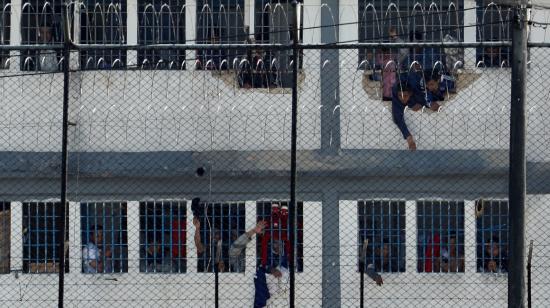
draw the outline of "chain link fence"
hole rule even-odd
[[[215,307],[288,307],[293,293],[296,307],[418,306],[505,307],[508,293],[509,222],[508,191],[511,77],[509,42],[468,44],[369,44],[322,46],[300,45],[297,83],[292,82],[293,57],[287,45],[236,45],[151,48],[160,54],[197,55],[173,65],[116,65],[83,67],[79,54],[97,53],[98,48],[84,45],[72,50],[68,75],[59,70],[19,71],[27,49],[10,50],[7,69],[0,71],[0,175],[0,258],[1,306],[56,306],[59,286],[61,225],[65,218],[64,304],[70,307],[130,306],[141,307]],[[527,189],[525,239],[533,242],[531,299],[538,307],[548,305],[546,205],[550,200],[550,159],[548,123],[548,48],[530,48],[527,75]],[[61,189],[64,75],[69,78],[67,215],[62,217]],[[296,205],[290,203],[292,96],[294,85],[298,95]],[[56,54],[59,68],[63,65],[62,48],[53,46],[39,52]],[[135,48],[113,47],[116,52],[137,58]],[[229,49],[233,62],[219,55]],[[406,52],[407,61],[397,59]]]

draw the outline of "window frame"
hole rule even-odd
[[[11,0],[0,0],[0,9],[2,9],[2,13],[0,15],[0,45],[10,45],[11,18]],[[9,51],[1,50],[0,53],[0,70],[9,69],[9,63],[10,55]],[[9,10],[4,11],[5,7],[9,7]]]
[[[485,263],[488,258],[486,250],[486,246],[488,243],[492,246],[495,242],[495,236],[498,237],[499,252],[504,252],[504,257],[502,253],[499,253],[498,263],[496,264],[499,268],[498,273],[506,274],[508,270],[508,253],[507,253],[509,241],[508,235],[509,229],[509,202],[505,199],[479,199],[475,201],[476,217],[476,273],[493,273],[485,268],[486,267]],[[496,214],[497,220],[498,221],[497,228],[493,228],[495,216],[492,214]],[[489,221],[489,230],[488,233],[485,227],[487,218]],[[487,206],[490,210],[490,214],[486,215]],[[502,261],[505,261],[503,269],[502,267]],[[494,207],[498,207],[496,213],[495,212]],[[503,218],[504,216],[505,223],[502,222]],[[493,234],[496,231],[498,235]],[[486,234],[490,234],[490,236],[486,236]],[[504,244],[505,248],[501,248]]]
[[[246,56],[249,58],[249,67],[239,68],[239,84],[241,88],[278,88],[287,89],[292,87],[292,68],[290,65],[293,55],[291,50],[255,50],[254,55],[250,54]],[[270,0],[254,0],[254,42],[260,44],[271,44],[275,43],[284,44],[289,44],[293,39],[292,23],[293,9],[291,1],[287,0],[280,1]],[[303,42],[303,28],[304,10],[301,8],[299,19],[300,24],[298,36],[300,42]],[[298,66],[300,70],[303,68],[303,52],[300,52]],[[288,6],[286,12],[283,8],[282,14],[277,17],[278,7]],[[286,38],[279,33],[289,32]],[[274,20],[279,21],[278,25],[272,25]],[[277,34],[278,38],[272,38],[271,34]],[[256,56],[260,58],[261,61],[255,61]],[[303,4],[303,0],[298,0],[299,3]]]
[[[358,234],[357,233],[358,246],[358,263],[366,265],[373,264],[377,272],[388,273],[398,273],[406,271],[406,201],[402,200],[371,199],[369,200],[357,200]],[[379,267],[377,263],[378,256],[375,255],[375,250],[386,244],[390,244],[389,266],[388,270]],[[370,204],[371,209],[370,214],[368,210]],[[395,222],[392,222],[392,218],[395,218]],[[393,252],[397,256],[392,256]],[[363,256],[366,260],[361,260]],[[395,264],[396,268],[391,267]],[[371,225],[369,229],[369,221]],[[397,241],[393,240],[397,237]],[[379,222],[376,221],[379,217]]]
[[[114,44],[127,45],[128,26],[127,24],[128,18],[128,5],[127,0],[115,0],[115,2],[107,2],[110,0],[99,0],[102,2],[88,3],[84,2],[80,12],[80,42],[82,45],[91,44]],[[98,70],[123,69],[126,67],[127,57],[126,50],[107,49],[82,50],[80,53],[80,66],[81,70]],[[104,26],[98,26],[96,20],[96,10],[98,6],[100,8],[99,12],[103,13],[102,20],[106,20]],[[105,31],[105,38],[101,32],[98,39],[98,29],[109,29],[109,32]],[[132,31],[139,31],[139,29],[132,29]],[[118,19],[117,25],[113,22]],[[92,17],[86,18],[90,16],[91,11]],[[95,33],[95,37],[91,36]],[[92,67],[89,66],[92,62]]]
[[[296,245],[293,250],[297,253],[294,254],[295,262],[295,269],[296,273],[304,273],[304,201],[296,201],[296,221],[297,225],[296,232],[297,236],[296,239]],[[271,206],[274,202],[282,206],[284,205],[288,207],[290,202],[287,200],[265,200],[256,202],[256,222],[264,221],[268,222],[271,215]],[[261,236],[258,236],[256,243],[256,263],[258,267],[261,263],[262,248],[261,245]],[[271,250],[270,245],[267,249]],[[268,232],[267,230],[263,232]]]
[[[30,0],[21,4],[21,20],[19,29],[21,37],[21,44],[26,45],[42,45],[61,44],[65,40],[64,35],[62,14],[64,2],[57,0]],[[23,71],[36,71],[59,72],[62,55],[60,50],[53,50],[44,49],[40,50],[29,50],[21,51],[20,69]],[[42,27],[46,27],[50,28],[51,38],[49,42],[41,42],[41,35]],[[40,7],[44,9],[49,6],[50,10],[44,14],[40,11],[36,10]]]
[[[157,0],[153,3],[142,0],[138,0],[138,29],[137,31],[138,45],[161,44],[186,44],[185,27],[186,12],[185,0],[170,0],[161,2]],[[144,50],[140,49],[138,52],[138,67],[145,69],[167,69],[180,70],[185,69],[185,50],[180,49],[174,50],[167,49],[161,50]],[[164,20],[168,15],[168,38],[165,37],[165,27]],[[153,15],[152,26],[148,26],[148,21]],[[147,37],[149,33],[153,38]],[[170,24],[171,20],[174,24]]]
[[[358,42],[391,42],[390,38],[387,34],[391,28],[397,28],[397,36],[405,42],[412,42],[420,40],[416,34],[418,26],[416,20],[419,10],[425,12],[425,16],[431,17],[433,23],[426,23],[426,28],[434,28],[424,34],[432,33],[430,38],[425,34],[420,39],[425,42],[443,42],[445,38],[445,30],[453,38],[460,42],[464,40],[464,0],[453,1],[447,0],[424,1],[408,0],[400,1],[405,7],[404,11],[401,6],[390,6],[396,3],[389,0],[379,1],[379,5],[371,6],[369,2],[364,0],[358,0]],[[380,70],[389,55],[408,51],[406,61],[402,63],[396,63],[400,70],[406,71],[412,55],[422,66],[424,70],[434,68],[436,60],[445,63],[445,52],[438,48],[428,48],[428,56],[423,51],[420,59],[417,54],[421,51],[412,49],[388,50],[384,51],[380,50],[359,48],[358,70]],[[377,28],[382,34],[378,36],[369,37],[369,28],[375,34]],[[372,18],[372,12],[376,12],[378,22],[377,27]],[[389,11],[389,14],[398,12],[398,17],[385,18]],[[438,18],[441,23],[441,29],[437,30],[438,26],[433,24]],[[394,19],[398,20],[395,25],[391,23]],[[422,9],[418,8],[417,3],[421,3]],[[370,65],[364,65],[366,59]],[[368,21],[372,21],[372,25],[368,25]],[[448,10],[453,6],[455,10]],[[441,18],[436,16],[441,14]]]
[[[465,202],[462,200],[418,200],[416,204],[417,238],[417,273],[444,273],[453,274],[465,272],[465,262],[466,258],[465,247]],[[443,270],[443,249],[446,247],[449,254],[451,250],[449,242],[450,238],[455,238],[456,243],[457,265],[456,271],[452,271],[449,267],[447,271]],[[439,227],[434,227],[434,217],[439,217]],[[431,248],[431,256],[429,260],[426,256],[427,252]],[[447,213],[443,214],[445,205],[447,205]],[[444,236],[448,237],[446,245],[444,241]],[[437,216],[437,207],[439,207],[439,216]],[[460,265],[461,259],[464,264]],[[430,264],[432,268],[428,271]],[[426,235],[425,232],[432,232]],[[427,225],[427,221],[432,223]],[[453,215],[453,206],[455,215]],[[447,223],[446,227],[443,223]],[[444,217],[448,219],[443,220]]]
[[[206,202],[202,201],[198,204],[202,211],[199,216],[201,231],[200,229],[201,242],[205,249],[202,256],[197,254],[197,273],[211,273],[220,268],[214,268],[214,258],[210,257],[214,250],[214,246],[210,242],[211,237],[209,235],[213,230],[219,232],[222,245],[222,249],[220,253],[220,257],[224,264],[225,269],[222,273],[229,273],[233,272],[244,273],[246,266],[240,271],[234,271],[229,261],[229,249],[234,240],[232,237],[233,230],[237,232],[237,237],[246,232],[246,207],[245,202],[230,201],[212,202]],[[236,228],[234,228],[234,221],[231,222],[233,210],[236,206]],[[246,247],[242,253],[246,256]],[[228,212],[228,217],[223,213]],[[231,227],[227,228],[228,224]]]
[[[506,5],[499,5],[491,1],[483,0],[476,0],[476,4],[477,8],[476,13],[477,24],[476,29],[476,38],[478,42],[499,41],[512,41],[512,22],[505,22],[513,18],[513,7]],[[492,48],[499,48],[497,63],[493,63],[494,61],[487,53],[486,49],[480,48],[476,48],[476,67],[491,68],[507,68],[510,66],[511,56],[511,48],[507,47],[487,47],[491,55],[493,52]],[[493,30],[495,22],[504,28],[498,30],[499,34],[495,38]],[[500,11],[501,12],[499,20],[495,21],[493,16],[494,10]],[[489,25],[485,19],[487,10],[491,13]],[[488,25],[490,29],[489,37],[487,37],[485,32]],[[501,14],[506,11],[505,15]]]
[[[61,217],[55,214],[61,211],[61,203],[57,201],[56,202],[44,201],[29,201],[22,204],[23,211],[22,236],[23,256],[22,255],[23,266],[23,272],[30,274],[42,274],[57,273],[59,270],[58,242],[61,232],[59,226]],[[68,247],[69,239],[69,206],[66,202],[65,213],[65,243],[66,247],[65,254],[65,272],[69,273],[69,251]],[[48,245],[48,235],[53,235],[53,241],[52,245]],[[34,259],[32,255],[33,250],[37,255]],[[51,207],[51,214],[48,212]],[[40,256],[41,252],[45,256]]]
[[[195,15],[196,19],[196,27],[195,32],[197,44],[218,44],[245,43],[248,35],[245,31],[244,21],[245,7],[245,0],[202,0],[197,2]],[[234,69],[234,61],[245,56],[243,50],[231,49],[218,49],[206,50],[202,49],[196,51],[196,57],[200,64],[195,69],[219,71]],[[221,7],[225,8],[225,13],[222,13]],[[206,12],[210,7],[212,13]],[[222,14],[225,14],[225,21]],[[214,11],[218,8],[218,12]],[[230,24],[234,21],[234,25]],[[226,26],[224,28],[224,21]]]
[[[128,231],[128,203],[125,201],[85,201],[80,203],[80,216],[81,226],[80,228],[81,244],[80,250],[81,254],[81,273],[88,275],[121,274],[128,272],[129,264]],[[87,272],[85,268],[86,257],[83,255],[86,248],[89,255],[90,246],[90,227],[94,227],[94,230],[98,230],[99,225],[102,228],[102,249],[98,245],[91,243],[99,250],[106,250],[103,247],[108,246],[112,254],[110,262],[111,270],[104,269],[99,272]],[[107,257],[103,256],[103,263],[106,263]],[[116,223],[118,219],[119,229],[116,229]],[[109,241],[106,236],[110,236]],[[111,209],[107,210],[108,206]],[[100,218],[99,222],[97,218]]]
[[[9,274],[11,271],[10,265],[11,263],[10,257],[11,251],[11,202],[7,201],[0,201],[0,275],[5,274]]]
[[[139,225],[140,264],[139,269],[140,273],[155,273],[174,274],[185,273],[187,270],[187,205],[186,201],[162,200],[139,201],[140,220]],[[157,232],[161,232],[160,239],[160,245],[162,249],[160,263],[160,270],[157,270],[157,259],[158,251],[153,255],[151,271],[148,262],[152,260],[147,255],[148,248],[150,248],[151,234],[153,243],[158,243],[159,237]],[[165,266],[166,257],[171,262],[169,270],[166,270]],[[177,235],[176,251],[174,251],[174,231]],[[180,257],[174,257],[175,252]],[[168,213],[166,216],[166,209],[168,209]],[[178,262],[176,266],[173,262]],[[165,251],[168,247],[168,252]]]

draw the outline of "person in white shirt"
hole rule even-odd
[[[52,50],[40,50],[38,59],[39,63],[38,66],[41,71],[49,72],[53,72],[58,71],[58,62],[57,55],[56,51]],[[39,37],[40,43],[45,45],[52,44],[52,30],[50,26],[43,26],[39,28]]]
[[[111,251],[107,249],[103,252],[100,247],[102,246],[103,240],[103,230],[102,226],[98,225],[96,226],[92,226],[89,231],[88,243],[84,247],[82,251],[83,269],[84,273],[102,273],[111,271],[110,262],[106,262],[107,258],[111,258]]]

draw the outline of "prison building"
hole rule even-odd
[[[384,1],[301,1],[297,13],[300,30],[297,39],[288,31],[294,11],[289,1],[247,0],[198,1],[194,0],[145,1],[125,0],[69,3],[70,37],[64,37],[61,0],[0,0],[0,43],[14,48],[0,51],[0,306],[51,307],[57,305],[58,271],[65,271],[65,306],[70,307],[148,307],[214,307],[214,267],[223,261],[224,269],[218,274],[220,307],[252,307],[254,295],[254,277],[263,255],[259,238],[253,238],[242,254],[242,263],[232,264],[229,253],[234,239],[270,216],[272,204],[289,204],[291,132],[292,66],[298,60],[298,106],[296,242],[290,249],[296,265],[296,307],[358,307],[360,298],[361,264],[373,264],[385,280],[381,287],[367,277],[363,292],[366,306],[412,307],[501,307],[507,303],[509,223],[508,186],[510,133],[511,57],[510,50],[512,9],[485,0]],[[532,291],[534,306],[550,306],[547,261],[550,183],[548,48],[530,48],[527,87],[527,185],[525,239],[534,241]],[[445,79],[441,110],[405,111],[405,117],[418,151],[412,152],[392,119],[391,88],[385,88],[384,71],[417,64]],[[69,39],[76,44],[70,53],[67,216],[61,217],[60,191],[63,100],[62,43]],[[352,46],[356,42],[469,43],[495,41],[494,47],[436,48],[404,48],[408,60],[389,65],[388,48]],[[336,48],[305,48],[295,60],[289,48],[204,48],[203,44],[289,44],[296,39],[305,44],[349,44]],[[273,297],[273,307],[287,307],[289,291],[283,282]],[[531,28],[529,42],[550,42],[544,26]],[[61,222],[66,221],[65,268],[59,268]],[[203,210],[196,229],[191,199],[199,197]],[[537,8],[532,20],[543,23],[550,17],[548,10]],[[195,239],[197,234],[206,250],[198,251]]]

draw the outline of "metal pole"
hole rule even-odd
[[[361,247],[360,258],[359,264],[360,268],[360,308],[364,308],[364,275],[366,263],[366,255],[368,243],[368,239],[365,239]]]
[[[219,280],[218,267],[218,260],[214,266],[215,280],[215,308],[218,308],[219,306]]]
[[[531,274],[532,256],[533,244],[533,240],[530,241],[530,242],[528,254],[528,258],[527,265],[526,270],[527,268],[527,304],[528,308],[532,308],[531,295]]]
[[[292,30],[293,34],[293,44],[292,81],[292,109],[291,142],[290,193],[289,216],[290,244],[291,248],[289,264],[290,270],[290,281],[289,308],[295,308],[295,264],[294,260],[295,256],[295,240],[296,230],[295,226],[296,214],[296,162],[297,140],[297,113],[298,95],[297,91],[299,54],[298,45],[299,41],[298,30],[298,1],[294,0],[292,1],[293,11],[293,26]]]
[[[69,24],[66,18],[66,11],[67,7],[63,4],[62,9],[62,14],[64,17],[64,33],[63,66],[64,81],[63,96],[63,111],[62,134],[62,147],[61,182],[61,208],[59,229],[61,233],[58,246],[59,266],[58,295],[58,307],[63,308],[64,292],[65,251],[65,242],[67,205],[67,186],[68,176],[67,172],[68,158],[68,129],[69,123],[68,119],[69,101],[69,82],[70,74],[69,70],[70,64],[70,47]]]
[[[525,224],[526,165],[525,150],[525,111],[526,89],[527,45],[527,28],[528,16],[526,6],[522,0],[522,4],[517,6],[513,22],[512,39],[512,55],[511,104],[510,137],[509,192],[509,250],[508,301],[508,308],[523,308],[525,293],[525,271],[523,259],[525,248],[524,238]]]

